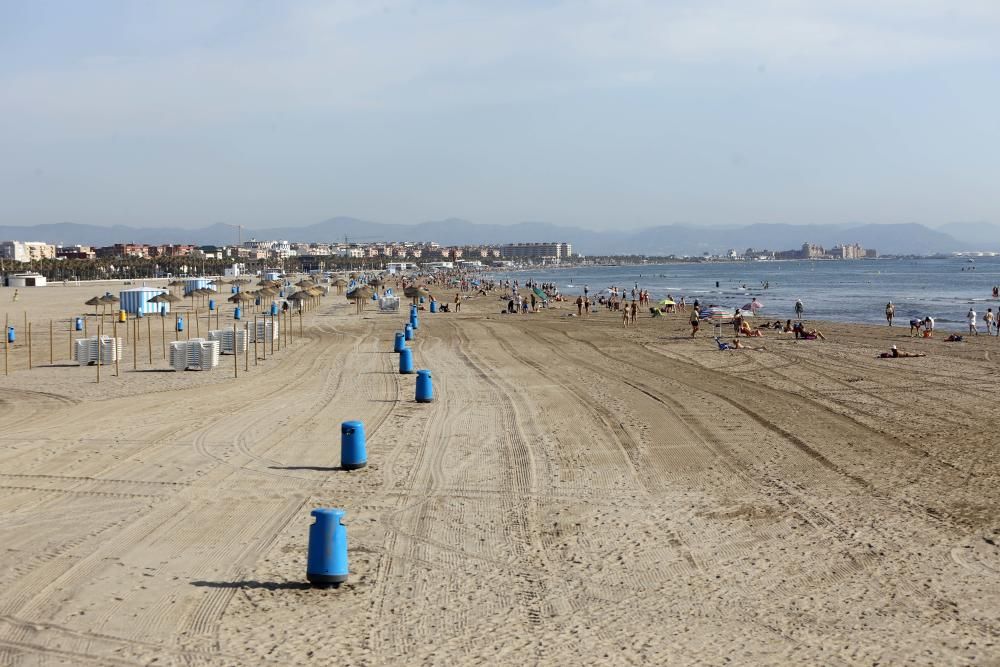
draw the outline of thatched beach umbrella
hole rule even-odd
[[[95,317],[97,314],[97,307],[103,304],[100,297],[95,296],[88,300],[84,302],[86,305],[95,307]]]
[[[349,284],[344,278],[338,278],[332,283],[336,288],[337,286],[338,294],[343,294],[343,288]]]
[[[361,313],[364,309],[367,301],[372,298],[373,292],[367,285],[362,285],[349,292],[348,292],[346,296],[348,300],[354,300],[356,304],[357,313]]]
[[[422,287],[411,286],[404,288],[404,297],[413,299],[413,303],[417,303],[420,297],[429,297],[430,293],[426,288]]]

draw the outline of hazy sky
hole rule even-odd
[[[307,225],[337,214],[399,224],[455,216],[491,224],[535,220],[597,228],[623,228],[665,223],[822,222],[903,222],[1000,221],[1000,3],[996,0],[761,0],[650,2],[622,0],[454,2],[211,2],[0,0],[0,224],[80,223],[197,226],[219,221],[257,226]]]

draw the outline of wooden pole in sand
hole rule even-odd
[[[86,316],[84,316],[84,336],[85,338],[89,336],[88,331],[88,320]]]
[[[133,336],[133,343],[132,347],[133,351],[133,370],[137,370],[138,329],[138,319],[134,319],[133,322],[134,333]]]
[[[120,350],[119,350],[117,338],[112,338],[112,346],[114,350],[115,368],[115,377],[120,377]]]
[[[276,324],[274,314],[271,318],[272,326],[272,335],[269,337],[271,342],[271,352],[273,357],[275,350],[275,339],[278,337],[279,331]],[[280,339],[278,339],[278,348],[280,351]]]
[[[147,324],[147,338],[148,350],[149,364],[152,365],[152,354],[151,331],[151,323],[149,317],[146,318]]]
[[[234,378],[238,378],[238,355],[236,354],[236,350],[237,324],[234,319],[233,326],[233,342],[234,348],[233,352],[234,364]]]
[[[178,324],[179,322],[179,313],[175,313],[175,325],[174,329],[175,333],[175,342],[179,340]]]
[[[98,339],[97,352],[98,350],[96,370],[97,376],[97,383],[100,383],[101,354],[101,348],[100,344],[102,331],[102,324],[98,324],[98,328],[97,335]]]
[[[253,323],[254,329],[254,346],[255,366],[259,365],[258,345],[257,338],[257,318],[255,314]]]
[[[196,337],[200,337],[200,320],[199,313],[196,308],[194,312],[194,316],[196,327]]]
[[[27,340],[28,346],[28,369],[31,370],[32,368],[32,341],[31,324],[26,321]]]
[[[245,344],[245,372],[248,372],[249,368],[249,348],[248,344]],[[249,323],[245,323],[245,342],[249,342]]]
[[[9,345],[8,326],[6,323],[6,316],[5,318],[5,325],[3,333],[4,343],[4,366],[5,376],[9,375],[8,374],[8,367]]]
[[[54,350],[53,333],[54,335],[53,326],[53,322],[50,318],[49,335],[50,361],[50,365],[54,365]]]
[[[68,333],[69,355],[69,359],[72,360],[73,356],[73,340],[74,320],[72,316],[69,322]]]
[[[162,358],[165,359],[166,357],[166,353],[165,351],[166,347],[165,326],[165,322],[166,318],[161,315],[161,348]]]
[[[303,311],[301,310],[299,311],[300,321],[300,338],[303,337]]]

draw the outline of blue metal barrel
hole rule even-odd
[[[75,318],[75,330],[78,331],[82,331],[83,329],[83,319],[82,317],[79,317]]]
[[[401,332],[396,332],[393,351],[398,353],[406,347],[405,342],[405,333]]]
[[[7,341],[11,343],[16,342],[16,337],[15,328],[12,326],[8,326],[7,333]]]
[[[234,310],[234,319],[236,320],[240,320],[242,312],[240,307],[236,306]]]
[[[209,309],[210,311],[214,311],[216,306],[216,303],[214,299],[209,299],[208,304]]]
[[[438,311],[438,303],[435,299],[430,302],[430,312],[433,313],[437,313]]]
[[[404,328],[404,339],[407,341],[411,341],[413,338],[413,328],[411,324],[407,323]]]
[[[348,568],[347,537],[346,527],[340,522],[345,512],[339,509],[316,508],[310,513],[316,520],[310,527],[307,566],[307,580],[314,585],[329,585],[338,586],[347,580],[349,572]]]
[[[341,452],[341,467],[347,470],[362,468],[367,464],[366,445],[366,438],[364,426],[361,421],[347,421],[342,423]]]
[[[413,374],[413,363],[412,350],[408,348],[404,348],[399,354],[399,374]]]
[[[177,331],[180,332],[184,331],[184,321],[183,317],[179,317],[177,321]]]
[[[417,371],[417,375],[415,397],[416,402],[427,403],[434,400],[432,379],[430,370],[421,369]]]

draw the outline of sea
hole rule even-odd
[[[595,296],[613,286],[649,290],[655,303],[669,295],[677,299],[684,296],[689,304],[698,299],[701,303],[732,308],[742,307],[755,297],[765,305],[757,317],[780,319],[793,318],[795,301],[801,298],[805,309],[804,318],[842,322],[885,323],[885,305],[890,301],[895,305],[896,324],[906,326],[910,318],[933,316],[939,329],[960,330],[967,328],[966,316],[971,306],[977,311],[980,327],[987,308],[1000,309],[1000,300],[992,298],[992,288],[1000,284],[1000,257],[982,257],[971,261],[965,258],[915,259],[813,260],[683,263],[543,268],[492,274],[498,278],[524,281],[529,278],[539,282],[554,283],[563,294],[576,296],[588,285],[590,294]]]

